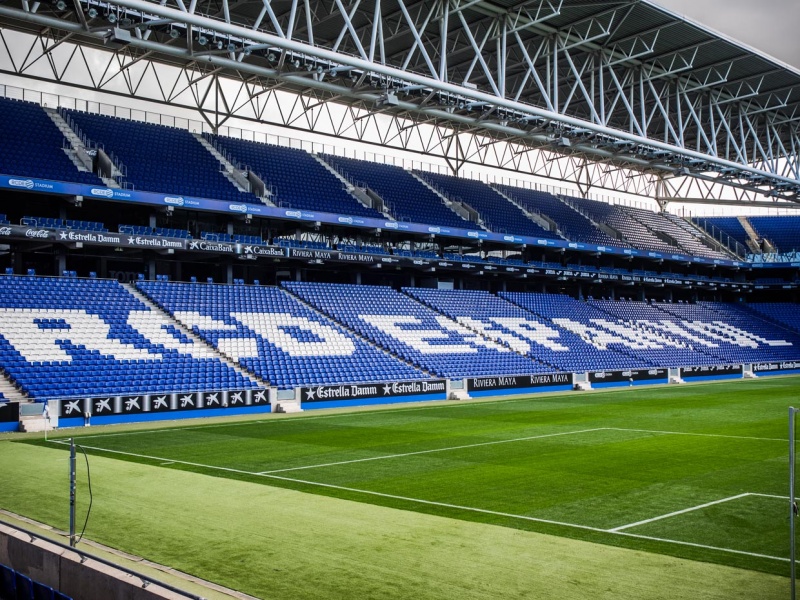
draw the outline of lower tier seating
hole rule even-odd
[[[549,372],[552,368],[523,355],[439,313],[408,296],[388,287],[306,283],[284,283],[287,289],[326,314],[350,327],[380,346],[434,375],[444,377],[527,374]]]
[[[212,349],[188,339],[165,314],[150,309],[115,280],[89,279],[5,275],[0,277],[0,364],[6,375],[31,397],[40,400],[59,398],[256,388],[256,382],[239,374],[222,360]]]
[[[139,289],[225,355],[279,388],[290,388],[301,385],[415,379],[424,377],[423,373],[380,350],[321,315],[311,310],[283,290],[273,287],[173,283],[167,282],[138,282]]]

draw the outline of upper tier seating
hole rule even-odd
[[[510,202],[495,190],[483,182],[430,172],[422,171],[414,171],[417,175],[424,179],[435,188],[444,192],[448,198],[465,202],[479,213],[485,227],[494,232],[507,233],[537,237],[554,237],[551,233],[545,230],[527,216],[521,209]]]
[[[591,369],[618,369],[645,365],[643,363],[609,348],[601,349],[592,345],[573,332],[562,328],[504,299],[483,291],[439,290],[435,289],[404,288],[404,292],[414,297],[458,322],[462,325],[530,357],[551,366],[551,370],[580,371]],[[558,297],[553,295],[554,303]]]
[[[569,198],[570,202],[589,215],[596,222],[606,224],[623,234],[625,242],[638,249],[649,250],[665,253],[676,253],[713,258],[727,258],[727,256],[710,248],[700,240],[699,233],[690,225],[678,217],[667,213],[657,213],[645,209],[609,204],[605,202],[578,198]]]
[[[667,252],[677,252],[695,256],[702,256],[710,258],[728,258],[728,257],[705,246],[697,237],[692,235],[685,229],[677,225],[670,217],[677,218],[673,215],[661,214],[647,210],[631,207],[622,207],[623,211],[633,219],[641,223],[656,234],[660,233],[665,235],[670,240],[674,240],[675,245],[670,241],[666,243],[668,248]]]
[[[770,241],[780,253],[787,253],[800,250],[800,217],[794,216],[754,216],[748,218],[752,226],[760,236]]]
[[[323,316],[311,310],[280,288],[254,286],[194,284],[146,281],[136,283],[139,289],[225,355],[279,388],[289,388],[300,385],[309,385],[414,379],[424,377],[421,372],[381,351]]]
[[[666,312],[679,318],[684,328],[695,332],[702,341],[703,350],[718,358],[717,362],[730,363],[776,361],[800,358],[800,336],[757,317],[752,312],[733,304],[709,302],[699,302],[694,304],[653,303],[653,305]]]
[[[256,387],[256,383],[240,375],[227,365],[209,347],[192,343],[165,314],[152,311],[115,280],[40,277],[6,275],[0,278],[0,365],[9,377],[30,396],[38,400],[56,398],[237,389]]]
[[[391,213],[397,220],[459,228],[473,228],[477,226],[460,217],[445,205],[442,198],[428,188],[411,174],[400,167],[325,154],[321,156],[347,179],[356,185],[365,185],[379,195],[388,206]]]
[[[127,168],[126,182],[135,185],[134,189],[215,199],[239,203],[262,204],[253,194],[239,191],[222,173],[220,164],[188,130],[71,110],[64,112],[71,117],[84,134],[94,142],[102,144],[106,151],[117,156]]]
[[[693,220],[712,236],[728,246],[729,248],[734,249],[736,243],[746,247],[749,237],[744,227],[737,217],[700,217]],[[727,235],[730,239],[726,238]]]
[[[666,229],[665,231],[674,237],[682,248],[690,255],[703,256],[711,258],[730,258],[730,256],[722,252],[709,247],[701,238],[702,234],[694,225],[685,219],[670,213],[664,213],[663,216],[675,225],[675,229]]]
[[[283,283],[285,287],[304,300],[368,338],[378,345],[432,374],[442,377],[465,377],[469,376],[526,374],[548,372],[552,369],[473,332],[467,328],[407,296],[388,287],[306,283]]]
[[[104,185],[101,179],[92,173],[79,171],[63,150],[65,139],[55,124],[38,104],[4,98],[0,98],[0,172],[4,174],[94,185]]]
[[[627,247],[627,244],[620,240],[613,238],[598,228],[586,217],[551,194],[525,188],[497,184],[493,186],[512,199],[526,210],[544,215],[556,223],[561,233],[567,238],[572,241],[620,247]]]
[[[221,136],[206,135],[207,139],[236,159],[241,165],[246,165],[260,177],[268,187],[273,186],[276,196],[271,200],[281,206],[357,216],[384,218],[379,212],[366,207],[345,190],[341,181],[310,154],[303,150]]]
[[[604,223],[618,231],[624,236],[624,240],[633,247],[640,249],[671,253],[678,251],[678,248],[674,247],[660,239],[640,218],[639,214],[632,215],[620,206],[592,200],[577,198],[569,198],[570,202],[578,207],[584,212],[590,215],[595,222]]]

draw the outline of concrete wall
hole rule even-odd
[[[185,600],[187,597],[151,584],[144,588],[142,579],[101,563],[90,558],[81,563],[82,557],[76,552],[38,538],[31,539],[24,531],[0,524],[0,562],[40,583],[47,585],[77,600],[154,600],[158,599]]]

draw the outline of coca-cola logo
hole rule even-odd
[[[49,237],[49,233],[47,230],[27,229],[25,236],[31,238],[45,238]]]
[[[5,236],[10,235],[12,231],[10,227],[4,226],[0,228],[0,235],[4,235]]]

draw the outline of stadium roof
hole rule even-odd
[[[794,201],[800,197],[800,71],[648,1],[520,0],[447,0],[442,2],[393,0],[190,0],[55,0],[50,3],[8,0],[0,6],[3,30],[23,30],[37,38],[23,62],[0,50],[0,67],[4,72],[41,77],[42,64],[50,64],[54,81],[196,107],[215,127],[231,116],[271,121],[329,133],[378,143],[447,157],[456,168],[467,162],[480,162],[603,187],[667,197],[691,192],[715,200],[732,190],[736,199],[752,199],[759,195]],[[276,90],[299,92],[304,99],[289,117],[269,107]],[[351,107],[344,117],[319,108],[330,102]],[[543,149],[542,160],[526,158],[531,149]],[[239,82],[235,92],[225,91],[222,81]],[[103,48],[104,61],[91,55],[90,48]],[[638,184],[629,184],[631,169],[641,176]],[[182,78],[174,78],[168,68],[181,70]]]

